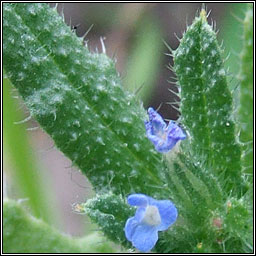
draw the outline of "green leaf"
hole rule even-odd
[[[253,173],[253,5],[248,3],[248,9],[244,21],[244,29],[243,40],[244,46],[241,55],[241,71],[239,77],[241,82],[240,89],[240,107],[238,112],[241,132],[240,133],[240,141],[244,143],[243,152],[243,159],[242,163],[245,172],[251,174]]]
[[[187,152],[183,152],[183,147],[176,153],[176,157],[171,157],[168,159],[171,165],[169,174],[167,178],[168,185],[172,183],[172,200],[175,204],[178,210],[179,214],[178,218],[175,224],[166,231],[159,234],[159,241],[156,246],[155,251],[159,253],[187,253],[196,252],[198,243],[203,242],[207,244],[207,248],[203,248],[207,253],[214,252],[214,253],[223,251],[216,244],[217,235],[212,223],[212,215],[215,210],[223,207],[225,196],[218,180],[214,174],[214,169],[208,166],[205,160],[202,156]]]
[[[143,120],[147,119],[146,114],[141,104],[134,96],[124,92],[114,66],[114,62],[103,54],[90,53],[82,43],[82,38],[77,38],[56,11],[46,4],[34,3],[22,3],[12,4],[4,3],[4,34],[3,38],[4,64],[8,76],[23,98],[31,113],[44,129],[54,140],[59,149],[67,156],[85,173],[97,191],[104,189],[126,194],[136,191],[154,196],[158,196],[164,192],[162,187],[166,168],[162,160],[162,156],[154,150],[153,146],[146,137]]]
[[[97,223],[106,236],[113,241],[118,243],[126,247],[132,247],[129,241],[126,239],[124,229],[126,221],[129,217],[134,216],[135,209],[129,206],[121,196],[118,196],[111,193],[102,195],[98,195],[94,198],[89,200],[84,204],[81,204],[81,208],[83,208],[85,213],[87,213],[94,222]]]
[[[29,199],[28,202],[34,215],[43,219],[48,222],[53,220],[48,206],[47,205],[45,191],[41,182],[42,176],[35,160],[35,157],[31,149],[24,124],[16,124],[14,123],[24,119],[24,117],[18,107],[18,102],[15,102],[11,95],[12,88],[8,79],[3,79],[3,112],[4,150],[6,160],[11,167],[11,175],[15,182],[14,186],[17,186],[20,193],[19,196]]]
[[[177,74],[181,100],[181,116],[180,120],[185,127],[188,137],[177,151],[168,156],[168,160],[171,164],[170,172],[167,178],[169,185],[173,180],[172,195],[179,212],[179,217],[176,223],[166,232],[161,232],[155,251],[163,253],[226,253],[251,252],[252,248],[251,242],[252,236],[251,228],[252,224],[250,206],[252,200],[240,196],[244,185],[241,175],[240,158],[240,147],[236,141],[233,117],[232,97],[228,88],[221,58],[221,51],[217,42],[215,33],[206,21],[206,14],[203,9],[200,15],[186,31],[177,50],[173,52],[174,58],[174,68]],[[232,162],[234,170],[229,168],[230,160]]]
[[[235,198],[230,198],[227,204],[225,217],[223,219],[223,224],[225,231],[229,233],[230,242],[233,240],[240,240],[243,248],[233,248],[238,246],[232,242],[231,245],[234,247],[229,250],[235,252],[244,250],[244,252],[251,253],[253,250],[253,215],[252,198],[245,198],[249,195],[245,195],[247,196],[240,199],[239,200]],[[252,189],[248,192],[252,194]]]
[[[240,65],[239,53],[241,52],[243,43],[241,39],[241,35],[243,32],[243,28],[241,25],[241,20],[244,14],[244,10],[247,8],[247,3],[239,3],[231,3],[225,6],[227,9],[225,11],[227,15],[223,16],[220,22],[219,27],[221,28],[218,35],[219,39],[223,41],[223,58],[226,59],[224,63],[225,67],[230,73],[229,81],[228,85],[232,93],[237,93],[237,88],[238,80],[233,78],[239,73]],[[234,104],[238,103],[235,100]]]
[[[204,156],[208,164],[223,181],[227,194],[231,189],[240,195],[243,184],[241,177],[241,162],[240,164],[241,152],[240,147],[237,142],[234,135],[235,127],[232,115],[232,97],[227,85],[226,74],[221,57],[221,51],[216,38],[216,34],[210,25],[207,23],[205,11],[203,9],[200,15],[187,30],[180,42],[179,47],[173,52],[174,56],[174,68],[178,78],[178,83],[181,88],[181,107],[180,105],[181,116],[180,120],[184,125],[188,133],[188,139],[182,145],[184,152],[194,152],[191,154]]]
[[[91,252],[100,253],[110,253],[114,251],[109,242],[104,242],[102,238],[95,234],[88,236],[88,237],[76,239],[60,233],[56,230],[41,220],[30,215],[24,210],[20,204],[12,200],[8,199],[4,201],[3,208],[3,252],[6,253],[87,253]]]

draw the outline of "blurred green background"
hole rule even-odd
[[[136,93],[143,100],[145,108],[151,106],[159,109],[159,113],[167,119],[178,119],[178,112],[166,103],[179,100],[168,89],[176,91],[175,85],[166,80],[173,81],[175,76],[166,66],[173,61],[171,57],[165,54],[169,52],[163,41],[168,43],[172,49],[176,49],[179,42],[175,35],[180,38],[187,24],[191,24],[196,12],[201,8],[201,3],[65,3],[58,5],[58,11],[64,14],[66,23],[71,25],[78,36],[88,33],[85,40],[90,50],[102,52],[101,38],[103,38],[107,55],[116,60],[116,66],[126,89]],[[87,180],[71,163],[64,155],[55,148],[52,140],[40,129],[35,121],[29,117],[29,113],[21,100],[17,98],[17,93],[5,78],[3,88],[4,94],[3,110],[4,124],[4,194],[10,198],[22,200],[24,205],[30,208],[34,215],[42,218],[63,232],[76,236],[87,234],[96,229],[86,216],[75,213],[72,209],[72,205],[84,201],[94,195]],[[226,65],[230,72],[230,86],[232,90],[237,87],[238,83],[236,77],[239,67],[239,56],[241,48],[242,23],[238,20],[244,18],[245,4],[233,3],[209,3],[206,10],[211,11],[208,19],[209,23],[216,21],[216,28],[219,32],[218,37],[220,44],[222,39],[225,50],[223,55],[224,59],[229,55]],[[88,29],[93,25],[89,33]],[[18,122],[26,119],[26,122]]]

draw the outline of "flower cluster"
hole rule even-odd
[[[167,126],[163,119],[153,108],[148,108],[149,121],[145,121],[146,134],[149,139],[154,144],[155,148],[158,152],[165,153],[171,150],[176,144],[179,140],[183,140],[186,138],[186,134],[184,132],[175,122],[171,120]]]
[[[131,194],[127,199],[128,203],[132,206],[136,206],[137,210],[134,217],[130,217],[127,221],[125,227],[125,234],[127,239],[132,242],[133,246],[142,252],[147,252],[151,250],[155,245],[158,239],[158,231],[163,231],[167,229],[176,221],[178,214],[177,209],[171,201],[167,200],[156,200],[146,195],[142,194]]]

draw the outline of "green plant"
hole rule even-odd
[[[242,55],[240,108],[238,118],[234,110],[232,94],[228,88],[227,77],[214,29],[207,22],[206,12],[204,8],[184,34],[179,46],[172,54],[174,58],[174,70],[177,75],[181,101],[179,120],[187,134],[187,139],[181,142],[168,154],[159,154],[146,136],[144,122],[147,118],[146,112],[137,98],[123,89],[113,61],[104,54],[92,53],[83,45],[83,38],[78,38],[63,21],[54,8],[50,8],[47,4],[32,3],[4,3],[4,32],[3,37],[4,65],[8,78],[18,90],[31,114],[54,140],[57,146],[89,179],[97,193],[96,197],[80,205],[80,209],[91,217],[99,226],[108,238],[128,248],[132,248],[132,244],[125,239],[124,228],[126,220],[134,214],[134,209],[126,203],[125,196],[134,193],[142,193],[160,200],[169,199],[177,206],[179,217],[175,224],[169,229],[160,233],[160,238],[152,251],[162,253],[200,252],[211,253],[222,252],[235,253],[252,251],[252,180],[246,178],[250,172],[245,172],[252,163],[252,154],[249,147],[252,139],[252,91],[252,12],[252,7],[249,3],[245,22],[244,50]],[[57,247],[45,241],[38,248],[20,247],[15,252],[84,252],[92,249],[75,244],[62,246],[66,238],[54,232],[50,231],[56,239]],[[13,252],[15,241],[8,217],[17,218],[15,211],[22,211],[15,203],[7,203],[4,208],[14,213],[5,215],[6,222],[4,226],[5,252]],[[41,227],[35,227],[26,217],[26,225],[31,225],[31,236],[20,233],[19,237],[24,237],[24,244],[33,241],[33,233],[41,232]],[[242,132],[238,138],[237,126],[242,126]],[[249,106],[246,99],[251,96]]]
[[[35,218],[26,212],[20,204],[12,200],[8,199],[4,201],[4,209],[3,213],[4,219],[3,226],[5,235],[4,236],[4,244],[3,248],[4,252],[13,253],[21,252],[32,253],[88,253],[92,251],[100,253],[107,252],[114,252],[111,243],[104,241],[103,237],[96,233],[80,239],[61,234],[43,221]]]

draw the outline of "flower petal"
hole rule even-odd
[[[186,138],[186,134],[184,132],[181,127],[178,126],[175,122],[171,120],[168,125],[167,130],[168,138],[172,138],[178,140],[182,140]]]
[[[161,134],[166,128],[166,124],[163,119],[154,109],[150,107],[148,110],[149,119],[152,129],[152,134],[156,135],[157,134],[160,132]]]
[[[182,129],[182,128],[177,125],[174,121],[170,121],[167,127],[166,124],[163,119],[153,108],[148,108],[149,121],[145,121],[146,134],[149,139],[154,145],[156,150],[161,153],[166,153],[172,149],[176,144],[179,140],[182,140],[186,138],[186,135]]]
[[[182,140],[186,138],[186,134],[183,131],[174,121],[170,121],[166,131],[165,132],[167,133],[166,140],[164,141],[158,140],[158,144],[157,144],[153,142],[155,145],[156,150],[162,153],[165,153],[171,150],[176,144],[179,140]]]
[[[132,241],[132,237],[134,233],[135,228],[139,225],[139,223],[135,217],[130,217],[132,218],[128,218],[128,221],[127,219],[126,223],[124,231],[125,229],[125,235],[127,239],[127,240]]]
[[[152,205],[156,206],[158,208],[160,216],[161,216],[161,224],[157,227],[158,231],[162,231],[167,229],[176,221],[178,214],[178,212],[174,204],[169,200],[156,200],[152,198],[151,197],[149,204]]]
[[[146,208],[142,207],[139,207],[136,212],[134,217],[128,218],[128,220],[126,221],[125,230],[124,228],[126,237],[129,241],[131,241],[135,228],[139,225],[145,214]]]
[[[147,196],[143,194],[133,194],[128,196],[127,201],[130,205],[134,206],[138,206],[145,207],[147,206],[148,202]]]
[[[134,217],[140,222],[143,218],[145,214],[146,210],[146,208],[144,207],[138,207]]]
[[[158,239],[158,232],[156,227],[154,226],[146,225],[144,224],[140,224],[134,229],[134,233],[132,237],[132,243],[134,247],[135,247],[142,252],[147,252],[151,250],[155,245]]]
[[[158,150],[159,152],[158,147],[160,150],[163,145],[164,143],[165,145],[166,141],[160,137],[156,136],[157,135],[152,135],[151,133],[147,131],[146,136],[147,134],[148,139],[153,143],[157,151]]]
[[[178,140],[170,138],[167,138],[167,140],[163,142],[162,141],[158,141],[160,142],[156,145],[155,146],[156,150],[161,153],[165,153],[171,150],[176,144]]]

